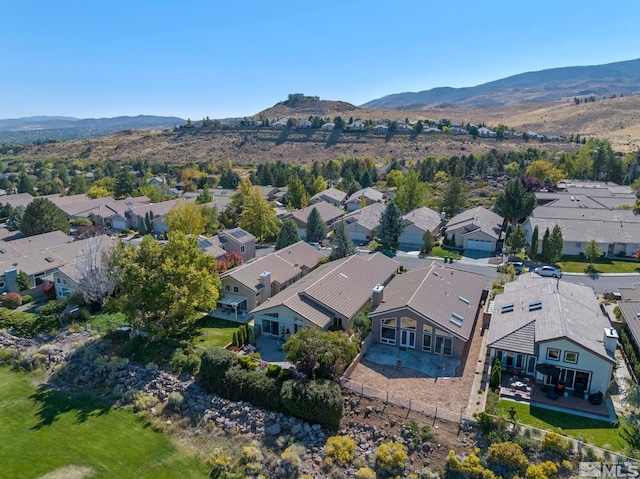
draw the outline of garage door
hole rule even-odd
[[[364,232],[349,231],[350,235],[353,241],[367,241],[367,234]]]
[[[466,249],[480,250],[485,251],[491,251],[494,249],[491,241],[487,241],[471,239],[468,239],[466,243]]]
[[[399,242],[403,244],[421,246],[423,243],[422,235],[421,234],[411,233],[402,233],[400,237],[399,238]]]

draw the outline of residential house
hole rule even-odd
[[[342,207],[342,205],[347,197],[346,193],[342,191],[332,187],[313,195],[310,200],[310,204],[315,204],[322,201],[326,202],[338,208]]]
[[[284,219],[288,218],[292,218],[298,227],[301,238],[306,239],[306,230],[308,218],[312,210],[316,208],[322,220],[327,226],[329,231],[331,231],[333,225],[337,220],[345,215],[345,211],[323,201],[318,202],[298,210],[293,211],[285,215]]]
[[[372,129],[373,132],[378,133],[386,133],[388,132],[388,128],[387,126],[382,124],[377,124],[379,125],[375,125]]]
[[[577,389],[586,393],[605,392],[608,388],[616,362],[615,351],[617,344],[617,334],[601,311],[596,296],[590,287],[538,276],[532,273],[519,275],[518,280],[505,284],[504,293],[496,295],[487,340],[491,361],[499,357],[508,373],[535,377],[537,381],[553,387],[561,381],[568,390]],[[539,370],[544,371],[542,364],[555,366],[555,368],[548,367],[552,374],[541,374]]]
[[[618,288],[622,299],[618,302],[618,306],[627,325],[629,331],[638,348],[640,348],[640,283],[635,283],[631,288]]]
[[[402,131],[404,132],[413,131],[413,126],[410,124],[402,123],[398,123],[397,127],[397,131]]]
[[[497,244],[500,238],[504,219],[497,214],[482,207],[476,207],[476,208],[465,211],[453,217],[445,226],[446,236],[450,243],[453,241],[457,247],[473,250],[479,250],[492,252],[496,250]]]
[[[602,200],[597,201],[583,196],[573,196],[574,200],[563,195],[559,199],[549,206],[538,206],[524,223],[523,227],[525,231],[527,243],[531,242],[533,230],[538,226],[539,236],[538,253],[542,248],[542,239],[546,229],[552,230],[557,225],[561,228],[563,239],[563,255],[577,255],[584,253],[586,245],[589,241],[595,240],[605,255],[612,256],[631,256],[640,246],[640,217],[634,214],[632,210],[619,209],[611,210],[601,207]],[[564,206],[570,202],[572,206]]]
[[[355,211],[361,207],[362,199],[360,199],[364,196],[367,206],[376,203],[384,203],[384,194],[376,189],[369,187],[362,189],[355,192],[349,196],[345,203],[348,212]]]
[[[331,329],[350,329],[355,315],[364,310],[371,304],[371,291],[377,284],[386,285],[393,276],[399,266],[397,262],[380,253],[376,253],[367,257],[355,255],[325,264],[285,290],[277,294],[251,311],[255,324],[261,325],[262,333],[274,337],[285,337],[289,334],[294,334],[302,327],[317,326],[324,330]]]
[[[331,122],[327,122],[329,123],[323,123],[325,124],[321,125],[321,130],[329,131],[334,129],[335,127],[335,123]]]
[[[437,239],[445,222],[444,213],[440,214],[426,207],[422,207],[405,213],[402,217],[403,225],[402,232],[398,239],[399,243],[401,247],[418,248],[422,248],[424,243],[423,238],[426,231],[430,231],[433,235]]]
[[[31,194],[27,193],[20,193],[16,194],[12,194],[3,196],[1,203],[10,205],[13,209],[19,206],[25,207],[29,205],[34,198]]]
[[[288,118],[283,118],[270,125],[274,128],[281,129],[282,129],[286,128],[289,120]]]
[[[394,277],[387,286],[378,285],[373,289],[372,306],[369,315],[372,321],[372,333],[374,342],[440,355],[461,358],[467,344],[473,335],[474,328],[478,314],[489,292],[485,290],[486,277],[484,275],[448,268],[433,262],[430,266],[410,271]]]
[[[364,122],[360,120],[357,120],[348,126],[351,131],[364,131],[366,126],[365,122]]]
[[[316,268],[320,259],[325,258],[324,254],[305,242],[301,241],[294,244],[234,268],[220,275],[222,286],[223,297],[218,300],[218,308],[225,309],[235,312],[236,319],[246,319],[246,313],[266,301],[274,295],[290,286]]]
[[[165,184],[165,179],[164,177],[156,176],[155,177],[149,178],[146,180],[148,184],[152,185],[153,186],[157,186]]]
[[[208,238],[202,235],[198,235],[198,245],[199,249],[209,255],[214,257],[218,261],[223,260],[227,252],[221,245],[219,240],[218,235],[213,236]]]
[[[256,238],[251,234],[240,228],[234,228],[232,229],[225,229],[217,235],[220,247],[228,253],[232,252],[236,252],[242,255],[244,262],[247,262],[255,257],[256,243]]]
[[[485,127],[480,127],[482,128],[478,128],[478,136],[482,137],[483,138],[496,138],[498,134],[494,131]]]
[[[382,215],[387,207],[382,203],[374,203],[370,205],[352,212],[348,214],[338,221],[344,220],[348,232],[351,238],[355,242],[368,242],[374,239],[378,234]]]
[[[376,170],[378,174],[386,175],[387,174],[394,169],[398,169],[400,171],[404,174],[408,173],[409,169],[405,166],[394,160],[393,160],[378,168]]]
[[[80,245],[81,247],[72,261],[60,267],[52,273],[52,277],[56,295],[56,299],[60,301],[66,301],[70,296],[74,294],[78,287],[78,283],[80,279],[85,255],[95,255],[99,264],[102,262],[103,254],[108,254],[116,244],[116,240],[107,235],[103,235],[96,237],[74,243],[76,246]]]
[[[300,119],[296,124],[296,128],[299,129],[309,129],[313,126],[312,125],[311,121],[304,119]]]
[[[466,129],[459,127],[452,127],[454,126],[450,127],[450,133],[453,135],[468,135],[469,133]]]

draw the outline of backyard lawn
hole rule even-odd
[[[94,478],[121,478],[125,477],[148,478],[208,478],[208,469],[205,464],[181,451],[166,437],[141,423],[131,411],[111,408],[108,404],[89,397],[80,397],[35,386],[31,375],[12,371],[5,367],[0,368],[0,435],[3,439],[0,451],[0,478],[37,478],[57,470],[55,477]]]
[[[630,261],[616,260],[602,257],[593,263],[597,271],[601,273],[633,273],[640,272],[640,262],[634,261]],[[563,272],[576,273],[585,273],[585,269],[590,263],[586,259],[576,256],[564,256],[557,265],[560,267]]]
[[[429,254],[429,256],[443,258],[446,256],[453,256],[455,260],[459,260],[461,256],[460,255],[460,250],[449,250],[445,249],[441,246],[435,246]]]
[[[519,423],[529,425],[537,428],[554,431],[575,438],[582,437],[585,443],[589,443],[613,451],[624,452],[627,446],[626,442],[619,434],[619,428],[610,426],[609,422],[597,420],[550,410],[515,401],[502,400],[498,403],[501,410],[508,411],[512,406],[517,412],[516,419]]]
[[[241,323],[238,323],[208,316],[205,316],[196,323],[197,334],[193,341],[195,345],[207,348],[216,347],[225,347],[232,339],[233,332],[237,330]]]

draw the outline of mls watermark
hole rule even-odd
[[[599,462],[579,462],[578,477],[583,478],[597,477],[600,478],[635,478],[640,477],[640,463],[633,461],[628,461],[624,462],[615,463]]]

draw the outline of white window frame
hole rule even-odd
[[[570,364],[577,364],[578,362],[579,357],[579,353],[574,351],[565,351],[563,357],[563,361]],[[573,361],[567,359],[567,355],[569,355],[570,354],[575,355],[575,360]]]
[[[562,356],[561,351],[560,349],[552,348],[548,348],[546,354],[546,358],[549,360],[556,361],[560,361],[560,359]],[[557,353],[557,357],[553,358],[550,354],[552,351],[556,351]]]

